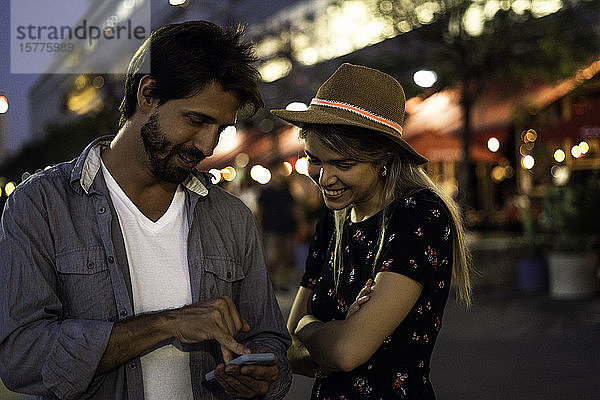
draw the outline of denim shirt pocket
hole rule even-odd
[[[56,265],[59,281],[59,295],[63,308],[64,318],[76,318],[106,320],[117,320],[117,314],[110,274],[104,250],[100,247],[92,247],[85,249],[78,249],[61,253],[56,256]]]
[[[201,280],[202,286],[201,295],[208,294],[207,298],[212,298],[226,295],[234,298],[234,288],[237,282],[241,281],[245,278],[245,274],[240,263],[231,258],[225,257],[205,257],[202,262],[202,268],[203,276]]]

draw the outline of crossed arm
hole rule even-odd
[[[288,319],[287,327],[294,341],[288,352],[288,357],[295,373],[312,376],[317,369],[324,372],[341,371],[350,371],[367,361],[407,315],[417,300],[422,290],[421,284],[403,275],[391,272],[381,272],[376,275],[373,288],[362,291],[354,307],[360,306],[358,310],[352,310],[345,320],[320,321],[313,315],[308,313],[308,303],[312,293],[311,289],[301,287],[298,291]]]

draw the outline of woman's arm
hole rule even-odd
[[[302,342],[294,334],[299,321],[308,313],[308,303],[312,294],[313,290],[301,286],[298,290],[295,299],[293,303],[287,323],[287,327],[292,337],[292,344],[289,348],[287,354],[288,359],[292,367],[293,372],[302,375],[313,377],[317,366],[313,361],[308,351]]]
[[[288,329],[295,328],[293,332],[306,348],[312,360],[323,370],[350,371],[364,363],[374,354],[386,337],[390,335],[403,320],[416,302],[422,290],[422,285],[412,279],[400,274],[392,272],[379,272],[375,279],[375,285],[372,290],[368,301],[361,305],[359,310],[351,314],[344,320],[337,321],[321,322],[311,315],[304,308],[304,315],[297,310],[295,314],[291,314],[288,323]],[[309,293],[306,299],[308,305]]]

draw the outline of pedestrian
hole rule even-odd
[[[428,161],[402,139],[405,97],[402,87],[393,77],[374,69],[345,63],[322,85],[306,111],[273,110],[272,113],[300,127],[309,166],[309,174],[320,189],[329,212],[318,224],[311,242],[305,271],[287,323],[294,342],[287,353],[294,372],[316,377],[311,399],[435,399],[429,376],[431,354],[439,331],[451,283],[456,287],[458,299],[469,305],[470,293],[468,257],[457,205],[438,189],[419,166]]]
[[[288,291],[288,281],[291,270],[293,271],[296,234],[298,230],[298,223],[300,208],[291,193],[282,162],[275,162],[271,165],[272,175],[271,181],[261,189],[258,199],[258,218],[262,234],[266,256],[266,264],[268,273],[277,291]]]
[[[208,175],[195,169],[198,163],[212,154],[222,130],[235,123],[239,109],[262,106],[252,46],[243,38],[243,28],[222,28],[208,22],[191,21],[164,26],[151,34],[132,59],[127,73],[120,128],[115,136],[96,139],[75,159],[34,175],[15,189],[4,208],[0,233],[0,376],[9,389],[50,399],[210,399],[247,398],[265,394],[268,399],[283,399],[291,380],[286,354],[290,339],[266,274],[259,234],[250,211],[238,199],[211,183]],[[273,352],[277,359],[266,366],[225,366],[223,362],[250,352]],[[150,75],[139,72],[143,63],[150,63]],[[215,368],[216,382],[202,379]]]

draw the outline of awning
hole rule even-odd
[[[463,150],[462,147],[462,140],[460,137],[439,135],[429,132],[410,139],[409,142],[415,149],[418,152],[427,158],[430,162],[453,161],[458,162],[462,161]],[[495,163],[503,156],[498,153],[493,153],[477,142],[472,142],[470,148],[470,158],[472,162],[487,163]]]
[[[546,140],[570,138],[580,140],[600,137],[600,99],[581,114],[574,114],[570,120],[561,122],[553,126],[546,128],[540,128],[538,131],[538,140]]]

